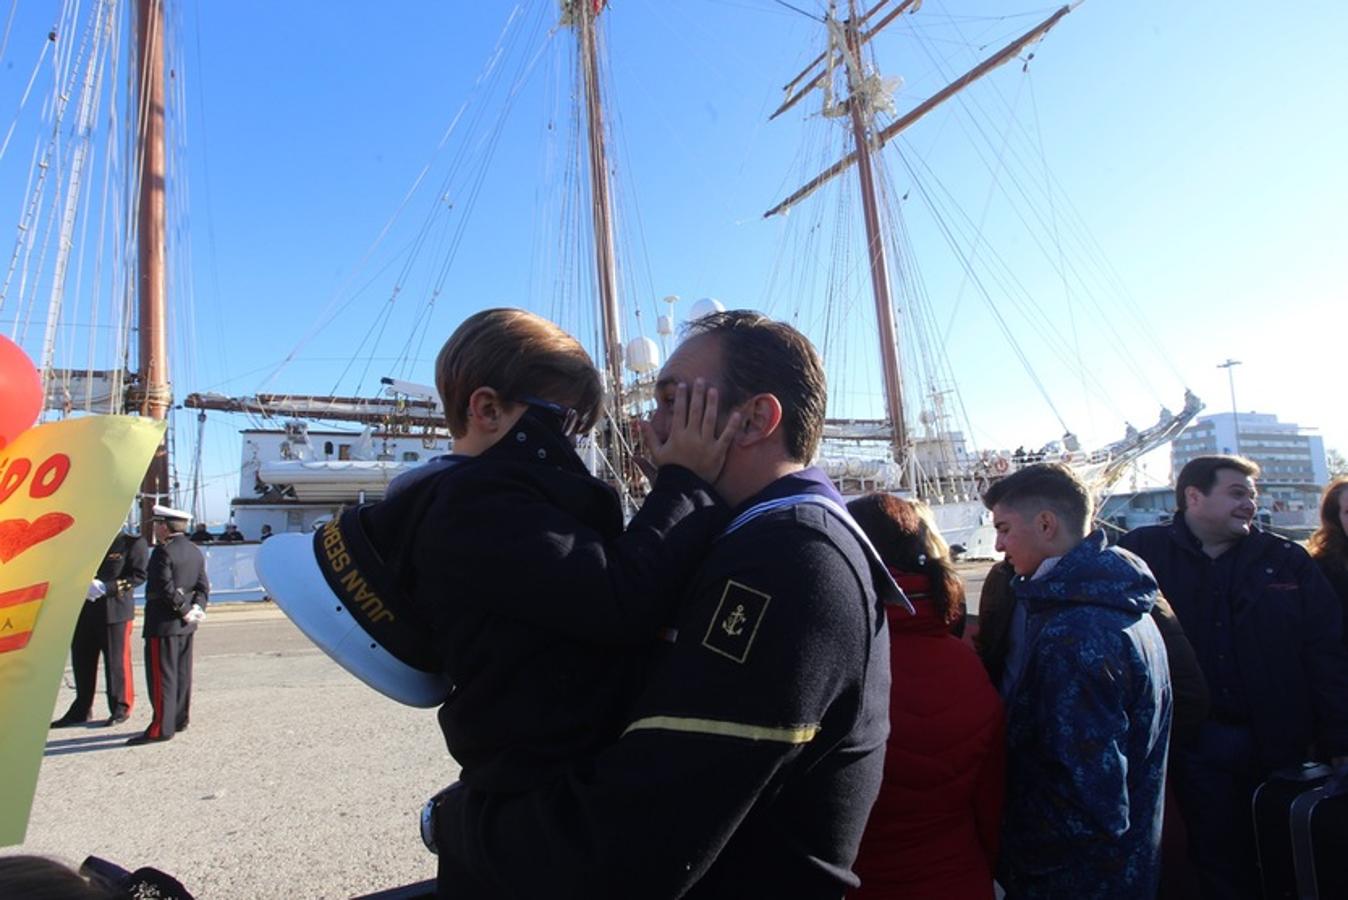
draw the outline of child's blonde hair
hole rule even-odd
[[[578,341],[552,322],[522,309],[499,308],[481,311],[467,318],[444,344],[436,359],[435,380],[451,435],[458,438],[467,433],[468,399],[480,387],[491,387],[507,402],[518,403],[531,396],[576,409],[582,434],[593,428],[602,413],[603,391],[593,361]]]

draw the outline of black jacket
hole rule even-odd
[[[1315,557],[1315,561],[1333,588],[1340,602],[1340,606],[1344,619],[1344,630],[1345,644],[1348,644],[1348,561],[1326,554]]]
[[[1261,762],[1269,768],[1297,764],[1305,759],[1315,741],[1322,756],[1348,755],[1348,654],[1342,640],[1342,617],[1339,601],[1317,566],[1301,546],[1256,529],[1227,552],[1235,554],[1230,605],[1237,668]],[[1202,635],[1211,624],[1203,616],[1210,563],[1180,513],[1170,525],[1142,527],[1126,534],[1118,544],[1145,559],[1189,635]]]
[[[718,539],[676,608],[677,637],[662,645],[621,738],[565,779],[514,797],[461,789],[446,796],[439,819],[440,851],[492,889],[485,895],[519,897],[745,897],[838,898],[858,883],[850,868],[881,780],[889,698],[889,645],[886,620],[867,558],[843,521],[813,503],[775,509]],[[754,500],[818,491],[837,497],[818,471],[781,478]]]
[[[134,589],[146,582],[149,551],[148,543],[141,537],[120,532],[114,539],[96,573],[95,577],[104,583],[107,593],[87,604],[86,609],[94,615],[102,615],[108,624],[130,621],[134,618]]]
[[[392,574],[392,581],[431,634],[435,654],[455,688],[438,715],[450,754],[461,764],[463,781],[487,790],[519,790],[556,776],[565,766],[615,738],[623,710],[639,681],[638,667],[655,642],[677,596],[729,514],[702,480],[675,465],[662,468],[652,491],[625,530],[617,492],[589,474],[568,440],[546,420],[530,411],[506,437],[478,457],[460,459],[361,510],[363,530]]]
[[[186,614],[193,603],[205,609],[210,595],[204,556],[196,545],[185,535],[173,534],[162,544],[155,546],[150,555],[146,585],[145,619],[143,633],[144,637],[160,637],[192,634],[197,628],[197,624],[183,621],[182,616]]]

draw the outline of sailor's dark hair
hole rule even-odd
[[[1086,535],[1093,510],[1093,501],[1086,486],[1069,467],[1060,463],[1040,463],[1025,467],[995,482],[983,495],[983,503],[990,510],[999,505],[1012,507],[1022,514],[1033,514],[1045,509],[1051,511],[1075,534]]]
[[[761,392],[774,395],[782,406],[782,430],[790,459],[807,464],[813,460],[822,438],[827,398],[826,376],[816,350],[805,336],[788,324],[772,320],[760,312],[749,310],[730,310],[709,314],[685,324],[685,337],[714,336],[719,340],[723,384],[719,385],[721,407],[726,410]]]
[[[604,392],[591,358],[578,341],[554,323],[542,317],[520,309],[498,308],[481,311],[465,319],[441,348],[435,364],[435,380],[451,435],[457,438],[467,433],[468,400],[474,391],[483,387],[494,388],[506,402],[519,403],[526,397],[536,397],[576,409],[579,416],[579,433],[590,431],[601,417]]]
[[[1205,497],[1209,494],[1216,482],[1218,472],[1224,469],[1232,469],[1252,479],[1257,479],[1261,473],[1259,465],[1253,461],[1241,456],[1233,455],[1208,455],[1194,458],[1185,464],[1177,478],[1175,491],[1176,507],[1179,512],[1184,512],[1187,506],[1185,490],[1189,487],[1196,487]]]

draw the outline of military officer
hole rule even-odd
[[[189,724],[193,637],[208,601],[209,589],[204,556],[186,535],[190,519],[188,512],[155,505],[153,524],[157,544],[150,556],[147,575],[144,630],[146,674],[154,717],[146,731],[129,739],[127,744],[138,745],[169,740]]]
[[[145,582],[149,550],[144,538],[121,532],[114,539],[96,573],[81,611],[72,637],[71,658],[77,696],[64,715],[51,724],[55,729],[87,723],[91,713],[97,685],[98,656],[103,655],[105,686],[110,717],[97,723],[102,726],[112,726],[126,721],[134,704],[134,680],[131,670],[131,637],[134,615],[133,590]]]

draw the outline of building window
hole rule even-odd
[[[348,444],[340,444],[338,447],[338,460],[350,460],[351,458],[352,445]]]

